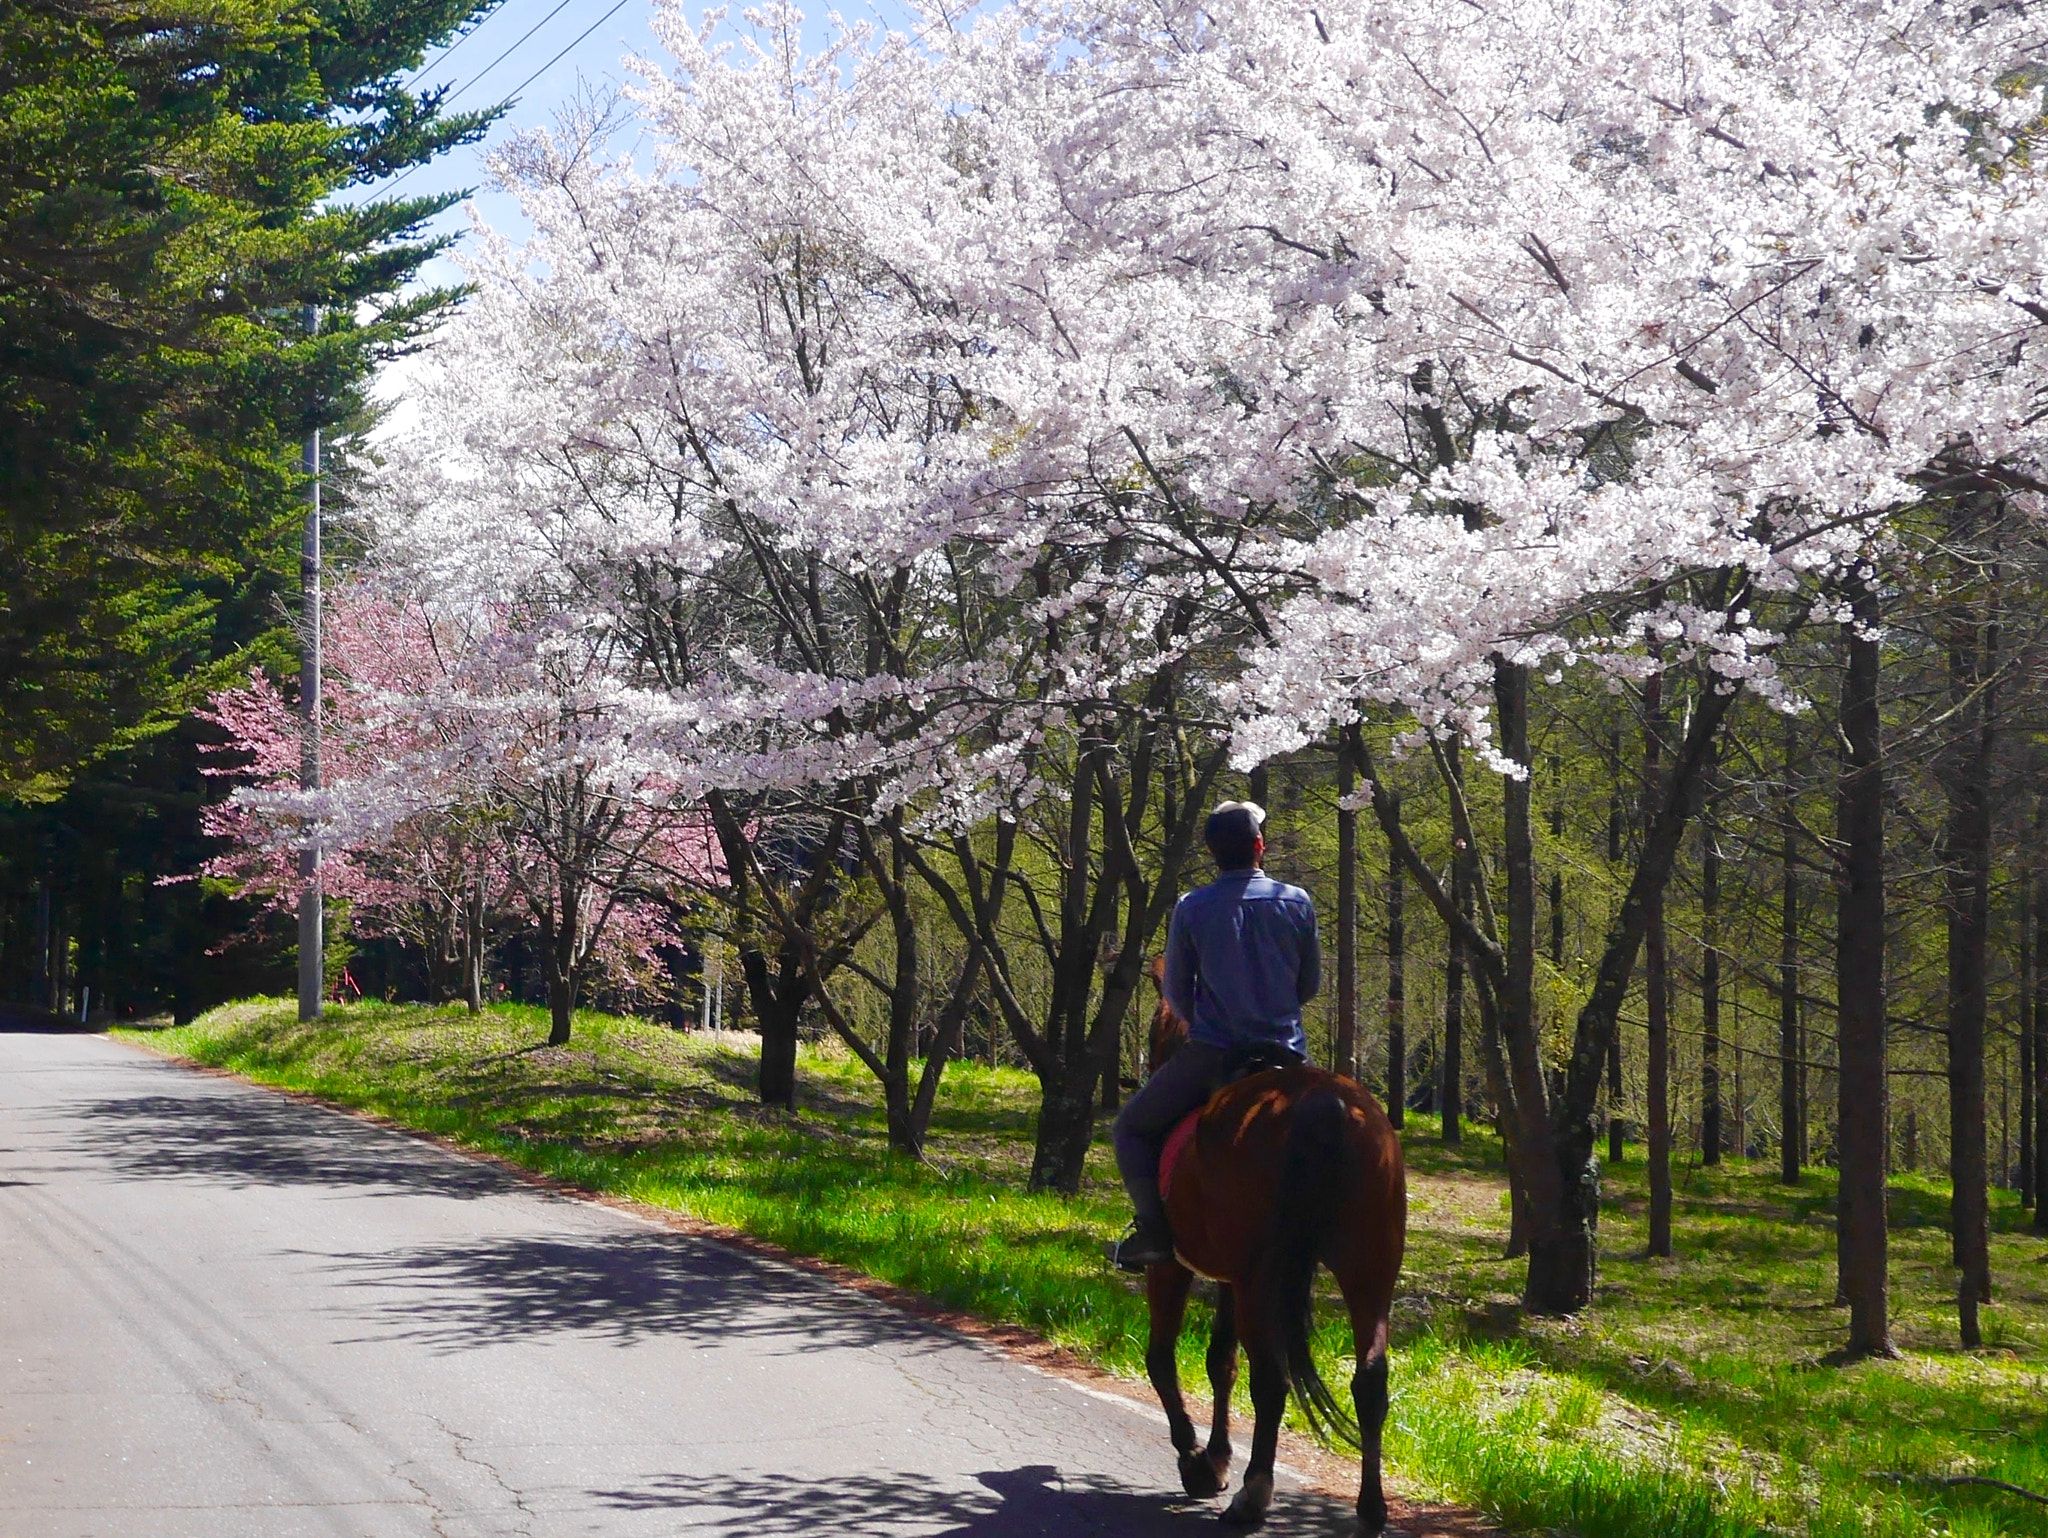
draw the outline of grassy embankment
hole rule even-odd
[[[1904,1360],[1830,1366],[1845,1318],[1832,1307],[1832,1185],[1824,1171],[1788,1193],[1762,1164],[1679,1171],[1675,1260],[1645,1261],[1641,1163],[1610,1172],[1599,1306],[1577,1323],[1522,1320],[1513,1304],[1521,1266],[1499,1259],[1506,1219],[1495,1151],[1483,1133],[1445,1150],[1426,1117],[1409,1128],[1411,1230],[1398,1332],[1389,1457],[1405,1490],[1476,1503],[1521,1529],[1565,1529],[1596,1538],[1686,1538],[1767,1532],[1837,1535],[2048,1533],[2048,1509],[1986,1487],[1887,1482],[1872,1474],[1979,1475],[2048,1490],[2048,1242],[2021,1232],[2025,1215],[2001,1194],[1993,1244],[2000,1301],[1987,1312],[1988,1351],[1955,1351],[1943,1187],[1921,1176],[1894,1183],[1894,1295]],[[1023,1192],[1036,1085],[1022,1073],[957,1064],[945,1078],[928,1167],[889,1155],[860,1065],[829,1054],[806,1055],[799,1117],[763,1112],[748,1101],[751,1061],[733,1046],[589,1014],[566,1049],[542,1049],[543,1012],[499,1007],[474,1020],[459,1011],[369,1005],[337,1008],[320,1025],[300,1027],[287,1001],[235,1005],[147,1039],[154,1047],[431,1130],[582,1186],[674,1208],[854,1267],[988,1318],[1032,1327],[1119,1373],[1141,1373],[1144,1300],[1099,1261],[1099,1244],[1124,1217],[1106,1153],[1098,1151],[1084,1195],[1073,1203]],[[1320,1345],[1333,1364],[1351,1348],[1339,1311],[1319,1309]],[[1200,1384],[1198,1319],[1183,1344],[1184,1373]]]

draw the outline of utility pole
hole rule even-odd
[[[1344,731],[1340,727],[1336,742],[1339,800],[1337,815],[1337,996],[1335,1002],[1335,1037],[1332,1056],[1333,1071],[1348,1078],[1357,1079],[1357,950],[1358,892],[1356,810],[1345,805],[1355,786],[1354,763]]]
[[[322,587],[320,463],[321,436],[317,425],[307,434],[302,465],[309,479],[309,497],[301,550],[302,636],[300,690],[305,722],[302,752],[301,787],[306,793],[321,789]],[[317,842],[309,839],[298,855],[301,890],[299,902],[298,973],[298,1017],[304,1022],[321,1017],[324,992],[324,917]],[[318,311],[308,310],[309,332],[317,333]]]

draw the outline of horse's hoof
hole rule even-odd
[[[1192,1451],[1179,1455],[1179,1473],[1186,1494],[1195,1498],[1207,1498],[1219,1494],[1224,1487],[1219,1472],[1206,1453],[1199,1451]]]
[[[1376,1516],[1364,1508],[1359,1509],[1357,1521],[1357,1538],[1380,1538],[1387,1530],[1387,1513],[1382,1502]]]
[[[1249,1476],[1238,1494],[1221,1515],[1222,1521],[1227,1525],[1240,1530],[1248,1531],[1263,1526],[1272,1497],[1272,1481],[1270,1475],[1262,1476]]]

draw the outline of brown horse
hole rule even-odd
[[[1151,1325],[1146,1368],[1166,1412],[1184,1489],[1195,1497],[1222,1491],[1231,1459],[1229,1411],[1240,1340],[1248,1357],[1256,1423],[1240,1491],[1223,1515],[1234,1526],[1257,1527],[1270,1505],[1278,1434],[1290,1386],[1310,1424],[1359,1448],[1363,1465],[1357,1507],[1360,1534],[1378,1535],[1387,1522],[1379,1449],[1388,1400],[1388,1321],[1405,1240],[1405,1174],[1399,1141],[1380,1103],[1352,1080],[1307,1066],[1258,1071],[1220,1090],[1199,1113],[1175,1158],[1165,1196],[1180,1261],[1151,1267],[1146,1276]],[[1176,1347],[1196,1273],[1220,1284],[1207,1359],[1215,1406],[1208,1443],[1199,1447],[1179,1384]],[[1333,1271],[1351,1318],[1357,1355],[1349,1416],[1321,1378],[1309,1349],[1313,1282],[1319,1262]],[[1154,1068],[1186,1040],[1187,1029],[1161,993],[1152,1024],[1149,1066]]]

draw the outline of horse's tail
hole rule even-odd
[[[1283,1153],[1272,1243],[1267,1258],[1266,1297],[1277,1318],[1291,1385],[1303,1414],[1320,1434],[1358,1447],[1359,1433],[1356,1424],[1322,1379],[1310,1348],[1314,1282],[1320,1255],[1338,1219],[1347,1177],[1349,1107],[1334,1088],[1319,1086],[1294,1105]]]

